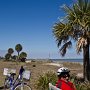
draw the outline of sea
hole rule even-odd
[[[55,62],[68,62],[75,63],[79,63],[83,65],[83,59],[49,59],[50,61]]]
[[[49,60],[53,62],[72,62],[79,63],[83,64],[83,59],[31,59],[34,60],[38,60],[36,61],[41,60],[45,60],[43,61],[47,60],[45,61]]]
[[[56,61],[69,62],[75,62],[82,63],[83,61],[83,59],[48,59],[52,61]]]

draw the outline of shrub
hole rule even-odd
[[[77,90],[90,90],[90,82],[85,82],[83,78],[78,78],[74,75],[71,75],[70,79],[74,84]]]
[[[37,81],[36,85],[38,90],[48,90],[49,89],[49,85],[48,87],[49,83],[55,84],[57,80],[57,77],[55,73],[48,71],[50,72],[45,73],[44,75],[40,75],[38,80]]]

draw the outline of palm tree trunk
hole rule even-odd
[[[89,54],[89,43],[87,38],[87,45],[83,47],[83,72],[84,80],[86,81],[90,81],[90,67]]]
[[[19,59],[19,51],[18,53],[18,61]]]

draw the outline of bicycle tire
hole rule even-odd
[[[20,83],[16,85],[13,89],[14,90],[32,90],[30,86],[28,84],[24,83],[22,87],[22,83]]]

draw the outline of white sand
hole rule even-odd
[[[51,65],[61,67],[63,67],[63,64],[55,63],[46,63],[43,65]]]

